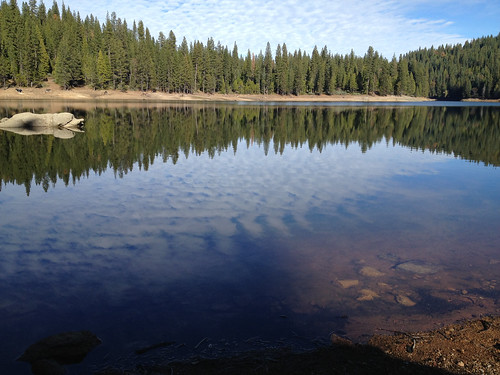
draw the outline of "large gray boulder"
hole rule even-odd
[[[0,129],[19,128],[60,127],[68,128],[77,127],[82,124],[84,120],[75,118],[73,114],[64,112],[63,113],[43,114],[36,114],[29,112],[14,114],[11,118],[3,118],[0,122]]]

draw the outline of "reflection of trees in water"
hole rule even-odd
[[[182,152],[187,158],[190,153],[200,154],[205,152],[212,158],[221,152],[232,150],[236,153],[239,140],[244,139],[248,146],[254,143],[262,145],[266,155],[272,146],[275,153],[282,153],[286,146],[292,147],[307,146],[320,151],[327,145],[340,144],[346,147],[353,143],[359,144],[362,152],[366,152],[375,144],[383,140],[417,149],[452,154],[465,159],[496,166],[500,165],[500,128],[500,110],[495,107],[404,107],[390,108],[376,107],[360,108],[276,107],[258,106],[252,107],[216,106],[196,107],[182,106],[162,108],[146,108],[96,109],[85,114],[85,134],[78,134],[71,140],[56,139],[52,136],[26,136],[0,131],[0,185],[7,183],[25,184],[28,195],[33,180],[46,190],[60,178],[66,185],[93,171],[100,174],[110,167],[120,178],[133,168],[134,163],[146,170],[156,157],[161,156],[164,162],[171,161],[174,165]]]

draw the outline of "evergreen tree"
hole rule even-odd
[[[111,66],[108,55],[103,54],[101,49],[98,54],[97,63],[97,71],[98,83],[99,87],[104,88],[108,88],[110,83],[112,80],[112,75]]]
[[[231,50],[209,38],[206,44],[196,41],[189,46],[185,38],[178,48],[172,31],[166,36],[161,32],[156,42],[141,20],[131,28],[113,12],[107,16],[103,25],[92,15],[86,16],[84,21],[63,4],[61,11],[55,0],[50,10],[35,0],[23,1],[21,11],[15,0],[3,0],[0,5],[0,81],[3,86],[16,85],[40,85],[51,74],[60,85],[66,88],[83,85],[121,89],[160,90],[168,92],[229,92],[295,94],[333,94],[340,90],[357,93],[388,95],[392,94],[426,96],[447,99],[477,98],[486,99],[500,97],[500,35],[485,37],[459,44],[420,49],[387,61],[370,46],[363,57],[356,56],[353,51],[345,55],[332,55],[325,46],[320,52],[316,46],[310,55],[300,50],[289,53],[284,43],[277,46],[274,59],[268,42],[264,53],[254,54],[249,50],[245,57],[239,55],[237,44]]]
[[[273,70],[273,59],[272,54],[271,47],[269,42],[267,42],[265,54],[263,62],[263,68],[262,83],[261,87],[262,93],[266,95],[270,93],[273,93],[274,89]]]
[[[56,82],[66,89],[82,84],[83,78],[81,52],[80,46],[82,45],[81,38],[78,32],[78,26],[75,20],[69,11],[65,12],[63,6],[63,13],[64,33],[62,39],[58,48],[55,66],[55,78]]]

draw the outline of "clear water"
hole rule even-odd
[[[182,105],[141,108],[89,108],[76,105],[62,107],[86,119],[85,132],[66,140],[47,135],[21,135],[0,130],[0,338],[0,366],[15,374],[30,374],[28,365],[12,361],[36,340],[62,331],[90,329],[104,341],[85,361],[88,367],[129,359],[140,363],[133,350],[167,340],[185,344],[194,351],[199,341],[234,347],[258,338],[274,344],[293,338],[326,339],[331,331],[361,341],[371,334],[388,330],[431,328],[457,319],[500,312],[500,124],[500,106],[414,107],[329,107]],[[4,105],[4,116],[26,109]],[[48,106],[32,106],[29,110],[47,112]],[[87,367],[75,367],[72,373],[86,373]]]

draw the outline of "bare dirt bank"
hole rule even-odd
[[[298,96],[273,94],[269,95],[231,94],[206,94],[202,93],[190,94],[171,94],[160,92],[154,92],[107,90],[95,90],[86,87],[64,90],[52,81],[44,82],[44,88],[8,88],[0,91],[0,100],[60,100],[83,101],[102,101],[111,102],[115,101],[128,102],[197,102],[215,101],[220,102],[403,102],[432,101],[432,99],[406,96],[384,96],[355,94],[345,95],[302,95]]]

